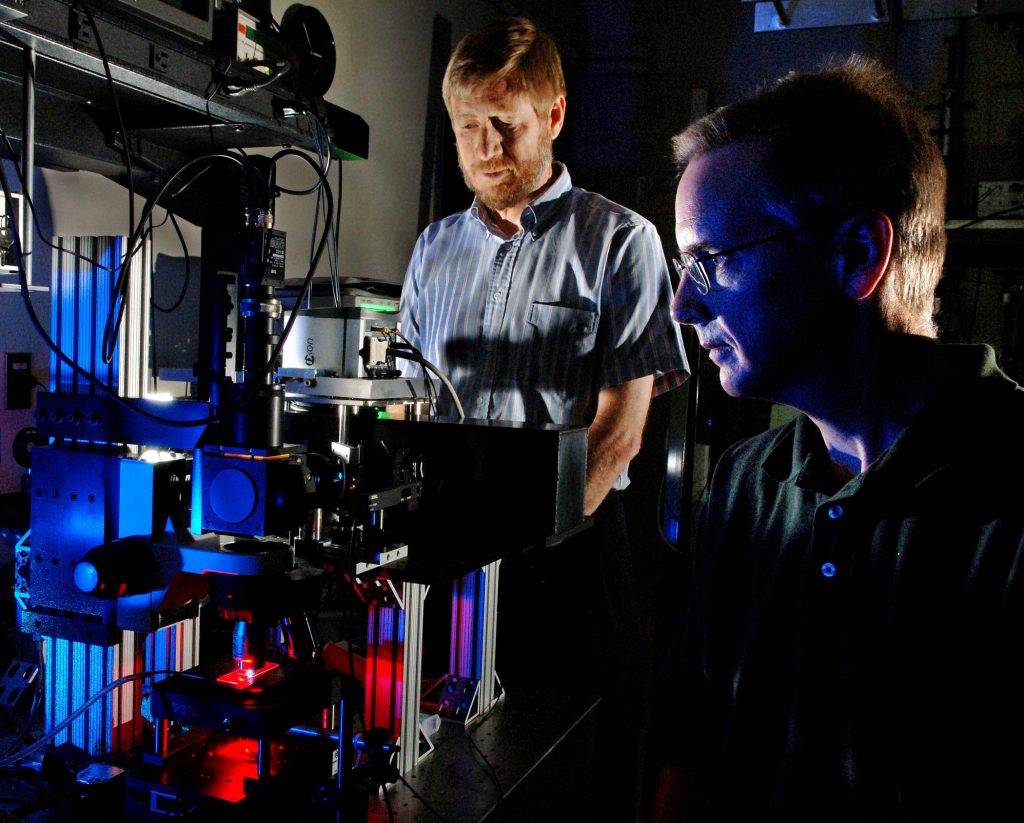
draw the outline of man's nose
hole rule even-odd
[[[500,154],[502,150],[501,135],[499,131],[490,123],[484,123],[480,130],[480,137],[478,150],[481,160],[488,160]]]
[[[683,277],[675,293],[672,306],[672,317],[677,323],[693,325],[707,319],[707,312],[701,301],[702,295],[689,277]]]

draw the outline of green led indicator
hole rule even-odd
[[[384,313],[394,313],[398,310],[391,306],[387,306],[368,303],[363,303],[359,305],[361,308]]]

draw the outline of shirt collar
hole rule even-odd
[[[971,345],[940,345],[939,350],[948,369],[955,374],[951,389],[929,402],[886,452],[864,473],[849,481],[856,487],[870,478],[872,484],[884,476],[887,483],[895,479],[896,473],[909,483],[922,482],[952,461],[956,454],[975,451],[984,448],[978,441],[987,435],[971,423],[979,416],[981,408],[990,406],[994,402],[991,395],[1005,392],[1010,382],[998,367],[993,349],[989,346]],[[761,464],[762,469],[777,482],[792,482],[799,487],[833,495],[842,485],[834,475],[820,431],[809,418],[802,415],[783,428]],[[944,443],[944,448],[936,449],[936,443]]]
[[[799,487],[831,494],[841,485],[833,470],[820,432],[810,419],[801,414],[794,422],[785,427],[761,464],[764,471],[777,482],[792,482]]]
[[[553,179],[548,187],[533,201],[524,210],[521,221],[524,230],[532,233],[536,239],[553,221],[565,196],[571,191],[572,185],[568,170],[562,163],[555,161],[553,165]]]
[[[563,163],[553,161],[553,179],[548,187],[524,209],[520,221],[524,233],[529,232],[536,238],[554,221],[564,197],[571,191],[572,184],[569,172]],[[492,224],[486,209],[476,196],[475,196],[470,209],[470,215],[488,227]]]

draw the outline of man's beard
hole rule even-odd
[[[536,156],[522,164],[514,165],[505,160],[489,165],[479,165],[473,168],[475,173],[506,170],[510,172],[500,185],[482,191],[475,189],[459,156],[459,165],[468,188],[475,193],[481,202],[491,211],[500,211],[525,201],[538,189],[542,186],[553,160],[553,140],[547,135],[543,135]]]

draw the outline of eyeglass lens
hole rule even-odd
[[[702,262],[687,252],[681,252],[672,260],[679,278],[688,277],[700,293],[704,295],[708,294],[710,290],[710,280]]]

